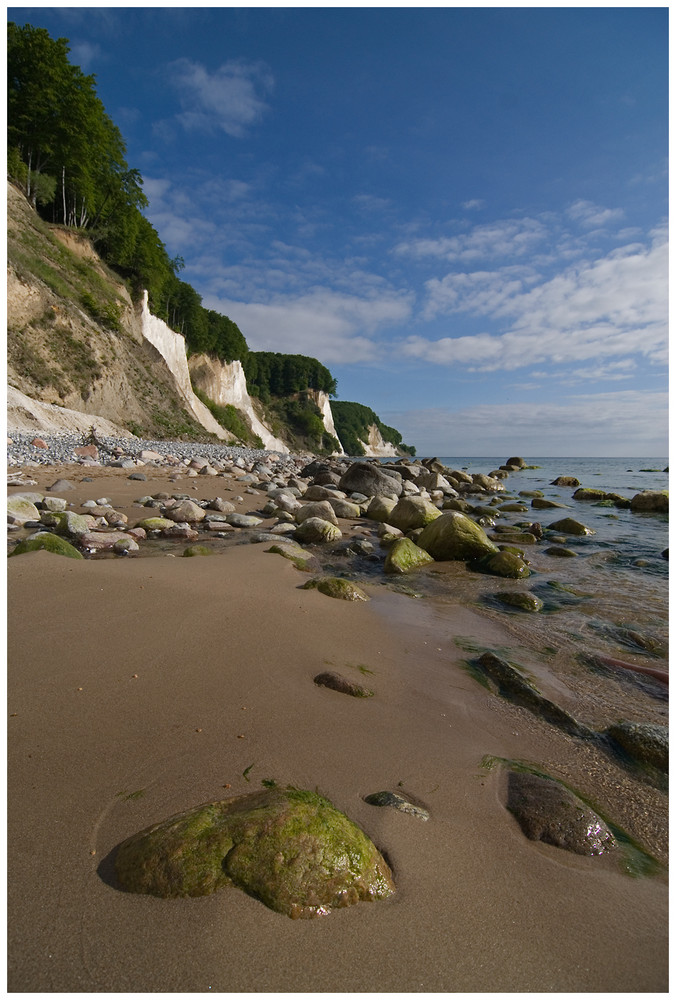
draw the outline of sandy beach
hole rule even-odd
[[[76,561],[39,551],[8,559],[8,989],[23,992],[666,992],[668,891],[664,872],[649,878],[629,878],[614,854],[586,858],[526,838],[504,805],[504,774],[480,766],[486,755],[555,764],[582,791],[602,766],[589,747],[482,688],[463,667],[461,640],[496,649],[510,639],[495,621],[468,608],[434,605],[373,585],[369,603],[338,601],[302,587],[308,576],[261,544],[240,544],[208,558],[137,558]],[[117,845],[137,831],[200,803],[258,790],[266,780],[319,791],[363,828],[392,865],[397,891],[389,900],[355,905],[314,920],[291,921],[233,887],[203,898],[167,900],[119,891],[111,862]],[[29,470],[39,492],[61,475],[76,483],[69,503],[106,496],[135,523],[142,515],[132,500],[160,490],[198,491],[195,478],[169,483],[166,469],[150,474],[145,484],[128,480],[128,470],[51,468]],[[430,811],[429,821],[365,803],[364,796],[385,789],[398,792]],[[334,670],[373,689],[373,698],[351,698],[312,683],[321,670]],[[635,814],[653,812],[660,795],[636,786]],[[201,477],[198,496],[224,496],[224,480]],[[255,510],[262,498],[244,493],[240,510]],[[663,860],[658,836],[646,846]],[[357,521],[340,529],[362,531]]]

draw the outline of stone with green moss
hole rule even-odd
[[[338,599],[352,601],[369,601],[370,597],[358,586],[347,579],[336,577],[324,577],[317,580],[312,580],[303,585],[303,589],[316,589],[321,593],[327,596]]]
[[[544,550],[545,554],[558,558],[575,558],[579,554],[564,546],[558,545],[552,545]]]
[[[373,901],[386,898],[396,891],[391,871],[381,854],[361,829],[318,793],[291,788],[283,789],[275,787],[248,795],[201,805],[141,831],[124,842],[117,851],[115,866],[120,886],[125,890],[167,898],[203,896],[233,884],[272,909],[293,918],[310,918],[363,901]]]
[[[366,517],[369,519],[389,523],[390,514],[397,504],[397,500],[391,497],[382,495],[377,495],[371,500],[366,511]]]
[[[197,544],[187,547],[183,552],[183,557],[189,557],[208,556],[214,554],[212,549],[205,545]]]
[[[522,592],[518,591],[510,591],[496,594],[496,599],[501,603],[516,609],[527,612],[539,612],[543,607],[543,601],[534,594],[526,591]]]
[[[387,522],[405,533],[414,529],[423,528],[441,515],[441,511],[434,504],[422,497],[413,497],[401,498],[390,512]]]
[[[321,569],[321,565],[316,557],[310,553],[300,545],[292,540],[275,542],[270,548],[265,551],[281,555],[292,562],[300,570],[304,572],[316,572]]]
[[[384,564],[384,572],[392,574],[403,574],[414,571],[434,562],[434,558],[408,538],[399,538],[394,540],[387,554]]]
[[[71,537],[76,539],[84,535],[95,527],[97,521],[93,516],[80,514],[70,511],[61,512],[43,512],[40,517],[41,522],[50,527],[54,527],[58,534]]]
[[[531,507],[537,509],[542,509],[565,508],[567,505],[541,497],[536,497],[531,502]]]
[[[496,554],[490,555],[481,560],[477,565],[480,571],[503,577],[518,579],[525,578],[530,575],[530,569],[521,557],[514,552],[505,549]]]
[[[314,517],[310,517],[297,526],[295,533],[295,538],[301,542],[312,543],[325,543],[338,540],[342,537],[342,533],[338,527],[322,518]]]
[[[50,532],[44,532],[24,540],[18,544],[10,554],[12,556],[40,550],[44,550],[56,554],[76,559],[83,559],[83,555],[69,542],[65,539]]]
[[[7,501],[7,517],[8,523],[21,525],[28,521],[36,521],[40,519],[40,513],[32,500],[27,496],[15,494],[9,497]]]
[[[497,547],[488,537],[481,527],[464,514],[454,511],[448,511],[429,523],[422,531],[417,539],[417,545],[425,550],[437,561],[477,559],[498,551]]]
[[[582,487],[577,489],[573,495],[573,499],[580,501],[596,501],[605,499],[607,493],[603,490],[598,488],[586,488]]]
[[[563,518],[549,525],[550,529],[570,535],[581,536],[595,534],[594,530],[584,525],[580,522],[572,518]]]
[[[661,491],[644,491],[635,495],[631,500],[631,510],[637,512],[668,512],[669,506],[669,498],[668,491],[665,490]]]

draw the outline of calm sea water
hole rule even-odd
[[[553,486],[553,480],[563,475],[576,477],[582,486],[617,493],[629,499],[642,490],[668,490],[667,458],[527,458],[530,468],[511,473],[503,482],[506,492],[495,495],[502,501],[520,499],[528,509],[522,512],[499,512],[494,525],[539,522],[544,528],[564,517],[573,517],[595,532],[584,537],[566,536],[565,545],[577,555],[573,558],[556,558],[546,553],[548,541],[522,548],[531,568],[531,576],[518,582],[470,572],[460,565],[439,563],[410,583],[443,610],[444,603],[459,603],[481,609],[486,615],[507,624],[515,638],[516,648],[546,651],[552,672],[568,679],[585,704],[579,706],[583,716],[598,713],[598,722],[616,716],[620,708],[648,721],[659,721],[665,710],[654,697],[629,691],[628,701],[619,697],[618,685],[604,677],[586,678],[579,670],[580,656],[605,655],[637,664],[667,669],[668,616],[668,561],[663,554],[669,545],[668,515],[597,506],[594,502],[573,500],[574,487]],[[509,589],[529,590],[545,601],[541,614],[506,611],[495,602],[495,594]],[[505,458],[438,456],[446,467],[486,474],[505,463]],[[539,509],[531,507],[531,497],[519,497],[520,492],[538,490],[565,509]],[[489,526],[486,533],[500,541]]]

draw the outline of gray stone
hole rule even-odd
[[[426,822],[429,818],[429,812],[425,809],[411,803],[401,796],[389,791],[381,791],[365,796],[364,801],[372,805],[382,807],[384,806],[393,808],[401,812],[416,817]]]
[[[373,696],[374,692],[367,689],[349,680],[338,673],[329,671],[318,674],[314,679],[315,684],[329,688],[340,693],[343,693],[353,697],[364,698]]]
[[[603,854],[616,846],[614,837],[602,819],[571,791],[554,779],[530,773],[510,770],[508,774],[507,808],[514,815],[526,837],[532,840],[539,840],[574,853],[590,856]]]
[[[351,465],[347,471],[341,478],[338,485],[341,490],[348,494],[358,492],[368,496],[386,495],[398,498],[402,491],[402,481],[400,476],[395,473],[389,474],[383,471],[378,467],[365,462],[356,462]]]

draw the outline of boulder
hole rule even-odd
[[[338,497],[327,500],[331,506],[337,518],[351,519],[358,518],[361,516],[361,509],[359,505],[350,501]]]
[[[386,522],[406,533],[411,530],[424,527],[441,516],[441,511],[429,501],[421,497],[404,497],[397,502],[390,512]]]
[[[577,854],[591,856],[603,854],[616,846],[616,841],[604,821],[568,788],[552,778],[522,771],[510,770],[508,774],[507,808],[516,818],[523,832],[529,839],[542,841]]]
[[[604,490],[596,488],[578,488],[573,495],[573,499],[580,501],[596,501],[605,499],[606,495]]]
[[[539,612],[543,607],[543,601],[534,594],[526,591],[510,591],[496,594],[495,597],[501,603],[521,611],[530,612]]]
[[[589,528],[576,520],[572,518],[565,518],[549,524],[549,529],[564,533],[568,535],[582,536],[595,534],[594,530]]]
[[[368,505],[365,516],[371,520],[382,522],[389,522],[389,517],[391,512],[397,504],[397,498],[387,496],[376,496],[371,499]]]
[[[314,517],[310,517],[297,526],[294,536],[299,542],[312,543],[323,543],[332,542],[338,540],[342,537],[342,531],[332,523],[321,518]]]
[[[174,506],[165,508],[164,513],[165,517],[175,522],[184,522],[193,523],[202,521],[206,516],[205,510],[197,504],[190,500],[183,500]]]
[[[472,480],[474,485],[480,487],[481,491],[493,492],[504,491],[505,487],[501,481],[481,473],[472,474]]]
[[[402,477],[394,472],[388,473],[384,472],[381,467],[363,462],[355,462],[348,469],[341,478],[338,485],[341,490],[348,494],[357,492],[369,496],[377,496],[384,495],[398,498],[402,492]]]
[[[537,509],[552,509],[556,508],[565,509],[567,505],[541,497],[534,497],[531,502],[531,507]]]
[[[395,890],[392,873],[380,853],[360,829],[318,793],[292,788],[274,788],[222,801],[206,803],[150,827],[126,840],[117,850],[115,868],[122,889],[167,898],[205,895],[234,884],[273,910],[295,918],[310,918],[329,913],[332,909],[389,897]]]
[[[21,525],[29,521],[36,521],[40,520],[40,513],[34,503],[26,497],[18,494],[16,494],[7,498],[7,520],[9,524],[16,524]]]
[[[631,510],[638,512],[668,512],[669,506],[669,502],[668,491],[644,491],[635,495],[631,500]]]
[[[263,519],[252,515],[236,512],[225,515],[226,523],[237,528],[248,528],[255,527],[263,523]]]
[[[298,525],[309,518],[319,518],[332,524],[337,525],[338,521],[334,510],[328,500],[322,500],[301,505],[294,510],[294,517]]]
[[[580,486],[580,482],[576,477],[563,475],[556,478],[551,484],[557,486],[574,488]]]
[[[435,561],[434,558],[408,538],[399,538],[394,540],[387,554],[383,568],[385,573],[394,574],[404,574],[418,569]]]
[[[530,575],[530,569],[522,558],[515,552],[504,550],[494,554],[489,554],[479,561],[477,567],[483,572],[502,577],[517,579],[525,578]]]
[[[142,529],[145,531],[162,531],[173,527],[174,521],[164,517],[157,516],[145,518],[138,522],[135,527]]]
[[[281,555],[292,562],[300,570],[306,572],[317,572],[321,570],[321,566],[318,559],[294,541],[291,540],[287,541],[278,541],[265,551]]]
[[[523,469],[527,467],[526,461],[521,457],[509,457],[504,465],[519,469]]]
[[[498,552],[497,546],[489,540],[482,528],[464,514],[454,511],[449,511],[430,522],[422,531],[417,540],[418,546],[428,552],[437,561],[456,560],[469,560],[478,559],[486,555]]]
[[[95,527],[96,520],[93,516],[78,514],[72,511],[65,511],[63,512],[44,512],[39,519],[47,526],[54,527],[59,535],[63,535],[74,538],[78,538],[91,530]]]
[[[19,543],[9,555],[13,556],[35,551],[43,550],[71,558],[78,559],[84,558],[81,553],[65,539],[50,532],[41,532]]]

